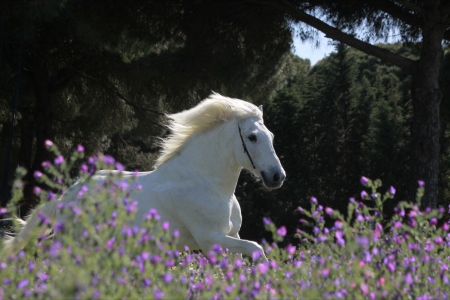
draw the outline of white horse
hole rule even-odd
[[[234,194],[235,188],[242,168],[249,170],[254,177],[260,178],[267,188],[279,188],[285,178],[285,173],[273,148],[273,134],[264,126],[263,119],[262,106],[258,107],[242,100],[228,98],[215,93],[192,109],[168,116],[170,120],[169,127],[173,133],[162,142],[163,150],[155,165],[155,170],[151,172],[142,172],[138,174],[137,181],[143,189],[133,198],[139,202],[135,222],[140,225],[150,208],[156,208],[162,220],[170,222],[171,228],[179,230],[178,250],[183,251],[185,245],[192,249],[201,249],[206,252],[216,243],[232,252],[245,254],[251,256],[255,251],[259,252],[263,261],[267,259],[261,246],[256,242],[240,239],[239,232],[242,222],[240,206]],[[36,211],[23,223],[24,227],[16,236],[5,241],[4,252],[11,254],[16,253],[24,247],[30,238],[32,230],[40,223]],[[73,201],[82,183],[75,183],[60,200],[47,203],[39,210],[54,223],[58,220],[64,220],[56,208],[58,201]],[[101,171],[93,178],[100,182],[105,179],[105,171]],[[132,173],[124,172],[124,177],[132,177]],[[46,231],[43,227],[41,234]]]

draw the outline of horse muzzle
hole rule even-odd
[[[273,189],[280,188],[285,180],[286,176],[285,172],[282,170],[278,170],[277,168],[277,170],[267,173],[263,171],[261,171],[261,178],[264,184],[267,188]]]

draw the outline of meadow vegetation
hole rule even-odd
[[[347,212],[343,214],[329,207],[323,207],[318,199],[311,197],[310,209],[297,208],[299,222],[310,227],[310,231],[297,231],[295,242],[281,248],[276,245],[286,237],[287,231],[283,224],[274,224],[268,217],[261,220],[268,231],[272,233],[272,239],[261,241],[270,262],[261,262],[257,254],[242,258],[215,245],[208,253],[200,253],[187,249],[182,254],[173,248],[179,234],[168,223],[159,219],[158,212],[152,209],[147,212],[144,224],[137,226],[132,223],[137,208],[132,196],[142,187],[122,178],[120,174],[112,175],[99,187],[89,179],[99,169],[123,169],[122,165],[109,156],[95,156],[82,163],[80,171],[86,183],[79,191],[77,201],[58,205],[58,209],[67,216],[66,221],[56,223],[53,228],[55,235],[50,240],[39,236],[17,255],[0,257],[0,298],[9,299],[33,298],[120,299],[164,298],[229,299],[274,298],[335,299],[339,298],[362,299],[447,299],[450,291],[448,269],[450,253],[449,223],[445,220],[446,208],[420,210],[420,200],[426,187],[420,180],[415,203],[399,202],[392,219],[386,220],[383,216],[383,202],[395,197],[396,189],[391,186],[385,194],[377,192],[382,182],[361,177],[362,190],[358,197],[349,199]],[[34,193],[41,198],[41,203],[56,201],[73,182],[68,171],[84,156],[81,145],[69,158],[64,158],[52,144],[48,142],[47,146],[57,155],[54,161],[44,163],[45,172],[34,172],[34,177],[49,189],[34,188]],[[23,183],[18,179],[14,186],[14,198],[8,208],[0,211],[2,219],[10,217],[15,200],[20,199]],[[41,225],[50,227],[50,222],[42,216]],[[19,168],[18,175],[23,176],[25,171]]]

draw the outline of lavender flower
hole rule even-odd
[[[60,165],[65,161],[63,156],[62,155],[58,155],[54,161],[54,162],[56,165]]]
[[[278,235],[283,237],[286,236],[287,231],[285,226],[280,226],[282,227],[278,228],[277,233]]]
[[[389,192],[391,195],[395,195],[396,191],[396,189],[392,186],[390,186],[389,191]]]
[[[20,281],[19,282],[17,286],[17,289],[22,290],[24,288],[29,284],[29,280],[28,279],[24,279]]]
[[[369,181],[369,179],[363,176],[362,176],[360,180],[360,181],[363,186],[366,186]]]

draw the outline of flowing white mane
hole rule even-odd
[[[155,169],[173,157],[178,153],[189,138],[194,134],[211,128],[217,125],[233,119],[239,120],[246,118],[254,117],[262,119],[263,115],[261,110],[256,106],[248,102],[242,100],[229,98],[216,93],[214,93],[191,109],[176,114],[166,115],[171,120],[167,126],[172,132],[168,138],[163,140],[161,144],[162,148],[161,154],[155,163]]]

